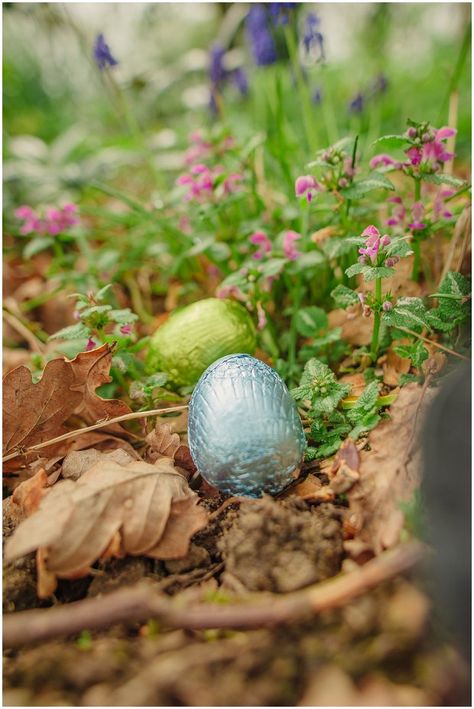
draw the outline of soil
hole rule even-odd
[[[467,690],[462,660],[456,652],[433,635],[428,600],[415,581],[401,578],[383,585],[337,611],[328,611],[292,626],[243,632],[225,631],[167,631],[152,620],[145,624],[132,623],[26,648],[4,652],[4,702],[6,706],[131,706],[320,705],[420,705],[460,703]],[[265,499],[228,505],[212,519],[208,527],[195,536],[185,559],[163,562],[138,557],[108,561],[96,569],[92,577],[59,583],[55,604],[101,594],[132,585],[145,577],[156,586],[156,592],[179,596],[182,603],[204,600],[222,603],[251,592],[287,593],[335,575],[350,559],[343,560],[342,507],[332,504],[311,505],[292,496],[284,500]],[[7,611],[43,606],[36,598],[34,558],[30,556],[5,568],[4,606]],[[220,507],[222,498],[206,498],[205,504],[213,511]],[[12,524],[4,526],[10,534]]]

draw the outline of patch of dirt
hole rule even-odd
[[[18,705],[143,706],[257,706],[332,705],[343,695],[347,706],[372,705],[371,695],[397,698],[399,705],[445,705],[459,701],[466,689],[466,670],[459,656],[443,644],[434,644],[431,631],[427,630],[427,609],[421,594],[411,582],[399,579],[381,587],[337,611],[328,611],[317,617],[295,626],[246,632],[214,631],[192,632],[176,631],[147,634],[130,627],[127,636],[117,637],[92,635],[87,644],[71,639],[65,642],[53,642],[7,654],[4,671],[5,703]],[[340,683],[326,685],[326,693],[314,677],[339,676]],[[412,608],[417,608],[416,622],[410,622]]]
[[[277,502],[267,497],[262,500],[242,503],[239,515],[228,515],[229,526],[219,545],[225,560],[224,580],[231,583],[234,577],[249,591],[289,592],[335,575],[340,570],[343,554],[341,518],[336,508],[331,505],[310,506],[300,500],[289,500]]]

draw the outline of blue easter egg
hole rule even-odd
[[[191,455],[201,475],[211,484],[226,494],[259,497],[262,493],[277,494],[294,479],[293,473],[301,464],[306,445],[305,436],[296,406],[283,381],[273,369],[258,359],[245,354],[235,354],[220,358],[203,373],[193,393],[189,406],[188,439]]]

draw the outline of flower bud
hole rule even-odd
[[[417,134],[417,129],[412,126],[411,126],[407,129],[406,134],[406,135],[409,139],[413,139],[416,138]]]
[[[388,235],[384,235],[381,239],[381,245],[384,246],[388,246],[391,242],[391,240],[389,236]]]
[[[390,301],[386,300],[388,301],[384,301],[382,307],[385,312],[390,311],[393,307],[393,305]]]

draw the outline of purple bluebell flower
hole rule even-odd
[[[325,61],[324,41],[324,37],[318,29],[320,22],[319,18],[313,13],[309,13],[305,19],[303,39],[303,43],[306,53],[309,54],[312,49],[317,49],[319,53],[317,61]]]
[[[268,7],[271,18],[274,25],[284,25],[288,24],[290,14],[298,8],[299,3],[291,2],[276,2],[274,3],[268,3]]]
[[[316,88],[313,92],[311,98],[312,102],[316,105],[317,105],[321,104],[323,99],[322,97],[322,93],[320,88]]]
[[[264,5],[260,4],[253,4],[250,9],[246,19],[246,24],[247,32],[254,60],[258,66],[265,66],[275,63],[277,59],[277,54],[275,44],[270,30],[268,24],[268,17]]]
[[[365,101],[363,96],[360,92],[356,94],[349,104],[348,111],[352,114],[360,114],[363,110]]]
[[[375,79],[372,84],[371,89],[371,94],[374,96],[385,93],[387,89],[389,84],[388,80],[384,74],[380,73]]]
[[[226,71],[223,64],[223,60],[225,55],[225,49],[216,43],[211,49],[210,54],[209,77],[210,81],[213,86],[219,86],[226,77],[227,72]]]
[[[93,53],[95,59],[100,70],[104,69],[108,66],[112,67],[118,64],[117,60],[112,56],[110,49],[108,45],[105,41],[104,35],[101,32],[97,37],[95,43]]]
[[[242,96],[247,96],[249,91],[249,87],[247,75],[243,68],[239,67],[233,71],[232,75],[232,79],[234,84]]]

